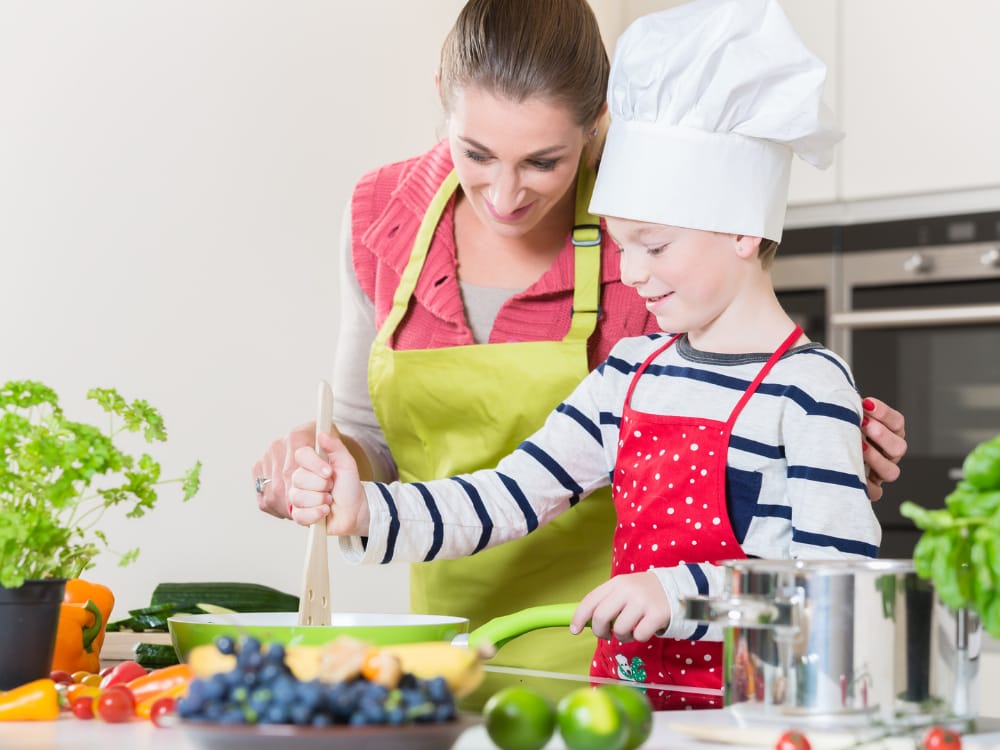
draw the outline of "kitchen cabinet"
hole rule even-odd
[[[842,53],[839,60],[842,92],[841,121],[848,135],[841,152],[841,199],[848,200],[994,186],[1000,185],[1000,45],[996,42],[1000,21],[1000,4],[993,0],[955,0],[945,3],[904,0],[841,0]]]

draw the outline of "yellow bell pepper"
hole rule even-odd
[[[106,586],[78,579],[70,579],[66,584],[64,599],[61,607],[52,666],[52,670],[61,670],[71,673],[83,671],[97,674],[100,670],[100,650],[103,645],[106,625],[114,605],[114,595]]]

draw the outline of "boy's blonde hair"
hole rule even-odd
[[[758,256],[764,270],[770,269],[774,262],[779,243],[773,240],[762,238],[759,247]]]

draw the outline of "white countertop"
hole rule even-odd
[[[110,748],[121,750],[201,750],[181,729],[157,728],[149,722],[137,721],[124,724],[109,724],[98,720],[86,721],[65,715],[55,722],[15,722],[0,724],[0,747],[4,750],[106,750]],[[654,731],[642,750],[732,750],[736,747],[771,747],[779,731],[770,729],[740,729],[735,742],[701,741],[674,730],[679,725],[736,729],[737,723],[727,710],[687,712],[662,712],[654,715]],[[482,726],[474,726],[465,731],[453,746],[451,750],[496,750]],[[987,748],[1000,748],[1000,731],[987,734],[963,736],[963,747],[967,750],[983,750]],[[831,749],[851,745],[850,738],[808,731],[814,750]],[[879,748],[886,750],[913,750],[915,744],[912,738],[896,738],[852,747]],[[294,750],[296,742],[285,739],[274,744],[274,750]],[[565,746],[556,735],[544,750],[564,750]],[[406,748],[404,730],[400,730],[402,742],[398,746]]]

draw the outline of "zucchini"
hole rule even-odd
[[[164,644],[157,644],[140,642],[135,645],[134,649],[135,657],[135,661],[139,664],[148,669],[154,669],[180,663],[173,645]]]
[[[299,598],[295,596],[261,584],[232,582],[192,582],[188,583],[161,583],[155,588],[151,598],[151,607],[172,604],[175,612],[196,613],[205,611],[199,605],[206,603],[238,612],[297,612],[299,607]]]
[[[149,630],[158,631],[167,631],[167,618],[173,615],[175,611],[173,604],[166,603],[159,605],[129,610],[129,618],[109,623],[106,627],[107,632],[130,631],[140,632]]]

